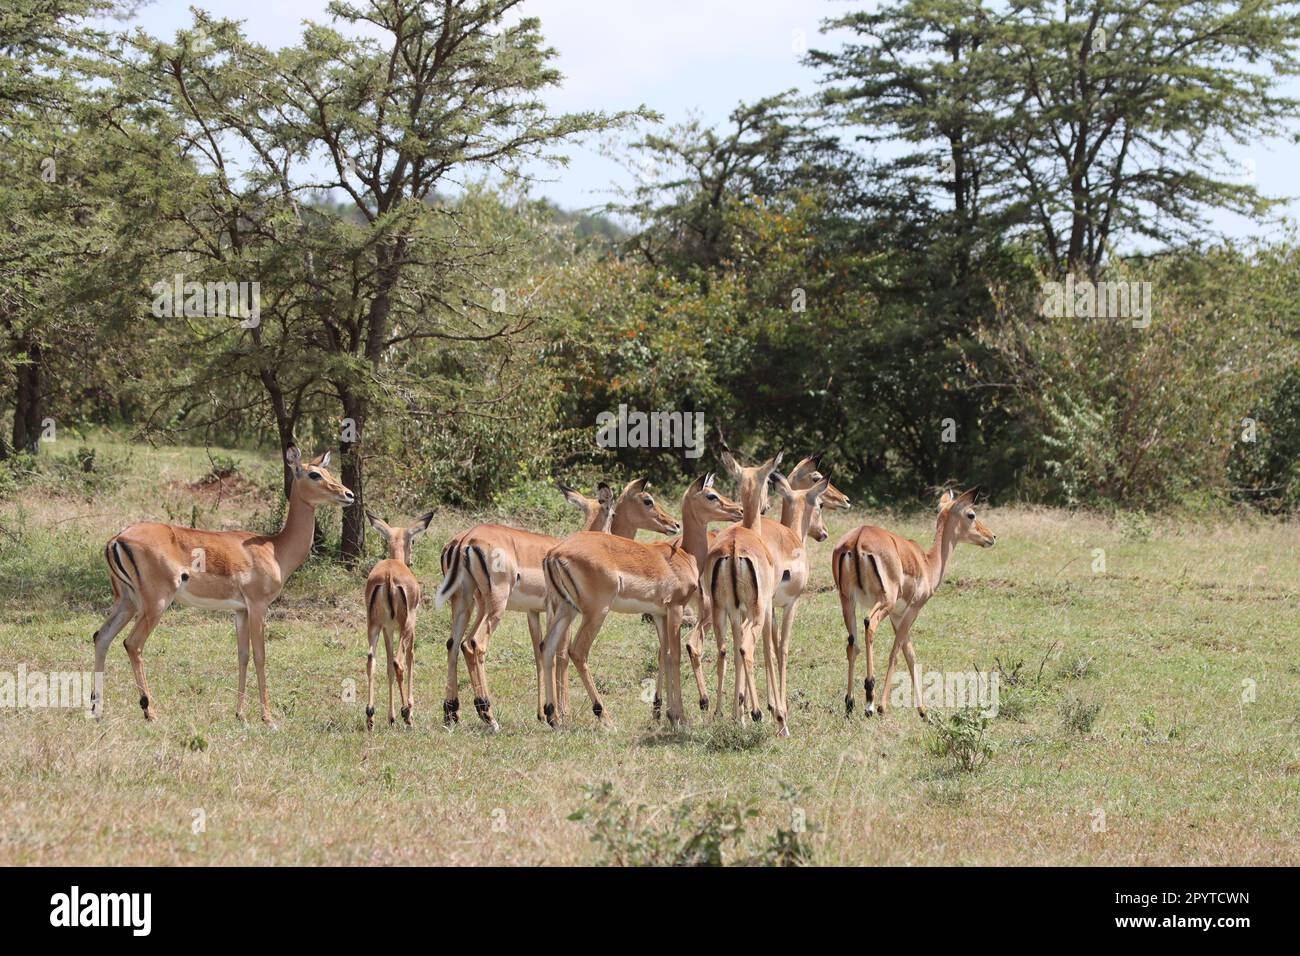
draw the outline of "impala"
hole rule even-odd
[[[134,523],[106,542],[105,551],[115,602],[104,624],[94,635],[97,680],[101,688],[108,646],[127,622],[138,615],[138,620],[124,643],[131,662],[145,718],[152,721],[156,715],[146,679],[142,649],[161,616],[173,601],[200,608],[235,613],[239,668],[236,716],[244,719],[247,664],[251,644],[259,688],[263,722],[272,720],[266,681],[264,624],[267,608],[280,594],[287,579],[306,560],[312,544],[315,507],[325,504],[352,505],[355,495],[325,470],[331,456],[327,452],[305,465],[292,445],[284,455],[293,472],[288,510],[282,531],[271,536],[245,531],[214,532],[156,523]],[[92,713],[102,718],[103,701],[97,692],[92,699]]]
[[[413,724],[413,651],[417,613],[421,598],[420,586],[410,567],[413,543],[428,527],[434,512],[425,513],[409,528],[395,528],[367,510],[366,519],[387,544],[387,558],[377,563],[369,575],[364,589],[369,647],[367,659],[367,697],[366,720],[367,730],[372,730],[374,721],[374,674],[377,640],[382,631],[385,641],[389,687],[389,725],[395,723],[393,688],[394,680],[403,703],[401,713],[407,727]],[[400,635],[399,652],[394,656],[393,633]]]
[[[537,718],[541,721],[543,703],[541,649],[543,634],[539,615],[546,610],[546,590],[542,572],[542,558],[561,538],[498,525],[479,525],[453,539],[443,551],[444,582],[434,597],[438,607],[450,599],[453,613],[452,635],[448,642],[448,672],[444,706],[444,723],[458,722],[457,657],[463,650],[479,717],[494,730],[498,728],[487,690],[485,662],[489,642],[506,610],[526,611],[538,678]],[[559,486],[566,499],[586,514],[585,531],[605,531],[630,539],[639,528],[674,534],[680,525],[658,507],[643,478],[629,482],[615,503],[607,486],[600,493],[610,495],[607,501],[594,501],[565,486]],[[468,626],[471,607],[476,610],[473,625]]]
[[[758,721],[761,717],[753,674],[753,657],[758,638],[762,638],[768,689],[768,706],[777,719],[781,736],[789,736],[784,679],[793,614],[808,580],[807,536],[823,541],[827,535],[821,520],[821,500],[830,486],[825,476],[810,488],[796,490],[775,470],[781,455],[762,465],[743,468],[729,451],[722,452],[723,463],[737,479],[746,516],[742,526],[721,532],[714,540],[702,571],[701,586],[709,595],[718,650],[717,685],[720,711],[726,666],[724,619],[731,622],[732,639],[738,655],[732,713],[743,722],[747,713]],[[762,517],[770,481],[785,499],[781,524]],[[774,630],[774,607],[784,607],[780,638]]]
[[[705,687],[701,663],[705,630],[712,630],[712,615],[710,611],[707,590],[701,590],[701,606],[704,610],[701,618],[691,630],[686,643],[686,647],[699,693],[699,705],[702,711],[708,711],[710,702]],[[821,455],[812,455],[801,460],[787,477],[790,487],[796,490],[805,490],[819,483],[824,477],[817,468]],[[830,483],[820,498],[820,506],[846,511],[851,506],[848,497]],[[662,673],[657,678],[653,716],[658,719],[662,684]],[[709,531],[707,544],[712,545],[716,533]],[[704,555],[696,555],[700,568],[704,565]],[[782,524],[788,524],[785,519],[787,506],[783,505]],[[817,516],[817,525],[822,528],[820,511]],[[718,645],[725,651],[725,640]]]
[[[867,675],[864,682],[867,716],[876,712],[873,646],[876,629],[887,615],[895,632],[887,669],[886,690],[890,687],[898,651],[902,648],[910,674],[914,701],[922,718],[925,713],[910,629],[917,615],[941,584],[955,546],[963,541],[992,548],[997,538],[982,522],[974,510],[975,488],[955,497],[950,490],[941,495],[933,545],[926,551],[917,543],[876,526],[862,526],[847,533],[836,546],[832,559],[832,571],[847,631],[848,686],[845,699],[846,715],[854,709],[853,684],[854,663],[858,652],[855,608],[859,602],[870,609],[864,621]],[[883,695],[877,709],[883,717],[887,710]]]
[[[707,550],[707,526],[710,521],[735,521],[741,517],[741,508],[714,489],[713,474],[698,477],[688,488],[682,500],[682,539],[644,543],[611,535],[579,533],[563,540],[545,556],[543,567],[552,615],[543,653],[545,700],[544,712],[550,726],[556,726],[567,716],[566,667],[570,660],[577,669],[598,721],[605,722],[604,708],[588,665],[589,652],[609,612],[652,615],[659,638],[659,670],[663,674],[670,722],[679,723],[684,719],[680,681],[680,625],[684,608],[698,596],[698,566],[696,556]],[[583,623],[570,646],[569,627],[580,614]]]

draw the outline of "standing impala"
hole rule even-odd
[[[374,720],[374,679],[375,655],[379,633],[384,634],[389,682],[389,725],[395,723],[393,688],[394,679],[403,702],[401,713],[407,727],[413,724],[413,650],[417,613],[421,598],[420,586],[410,567],[413,544],[416,538],[426,531],[434,512],[425,513],[410,528],[394,528],[367,510],[367,520],[386,543],[389,556],[376,564],[369,576],[364,590],[368,634],[366,727],[372,731]],[[394,654],[393,636],[395,631],[400,637],[398,655]]]
[[[488,645],[506,610],[526,611],[538,678],[537,718],[544,719],[541,650],[543,633],[539,616],[546,608],[546,591],[541,568],[543,556],[562,539],[501,525],[481,524],[454,538],[443,551],[444,582],[434,596],[437,607],[450,600],[453,608],[452,633],[448,643],[448,670],[444,706],[444,723],[458,722],[457,656],[463,651],[479,717],[493,729],[498,729],[487,687],[485,663]],[[585,513],[585,531],[610,532],[632,537],[640,527],[672,534],[679,528],[677,522],[661,510],[645,489],[645,478],[630,482],[615,503],[610,489],[603,484],[597,500],[588,499],[569,487],[559,486],[567,500]],[[476,611],[471,625],[470,608]]]
[[[543,651],[545,702],[544,712],[550,725],[555,727],[567,716],[566,665],[572,661],[590,698],[594,715],[604,723],[604,708],[588,665],[589,652],[609,612],[652,615],[660,642],[659,666],[664,678],[669,720],[677,724],[684,719],[680,681],[680,624],[683,610],[698,594],[698,564],[694,556],[707,548],[707,524],[712,521],[737,521],[741,508],[713,489],[713,475],[702,475],[690,484],[682,500],[682,539],[644,543],[614,536],[578,532],[553,547],[542,562],[552,616]],[[570,646],[568,629],[579,614],[583,623]]]
[[[701,590],[702,615],[688,636],[686,647],[699,693],[699,704],[702,711],[708,711],[710,702],[705,687],[702,671],[702,651],[705,631],[712,629],[712,617],[707,590]],[[820,454],[803,458],[787,476],[789,486],[797,491],[807,490],[822,481],[824,476],[818,469]],[[846,510],[851,507],[848,497],[828,482],[825,492],[820,496],[819,503],[822,508]],[[653,715],[658,720],[663,676],[661,672],[657,679]],[[819,510],[816,516],[812,535],[818,540],[824,540],[825,534]],[[783,504],[781,524],[791,527],[790,522],[786,520],[788,504]],[[791,615],[788,609],[783,612],[782,628],[787,637],[789,633],[784,621]],[[695,556],[700,567],[704,567],[705,553]],[[716,534],[710,530],[707,543],[711,546]],[[725,639],[718,644],[725,655]],[[724,660],[720,656],[719,666]],[[719,711],[722,705],[719,697]]]
[[[810,533],[818,540],[825,540],[820,501],[830,486],[825,476],[810,488],[796,491],[775,469],[782,455],[764,464],[747,468],[741,466],[730,452],[722,452],[723,462],[737,479],[746,515],[743,526],[720,533],[711,547],[702,573],[702,585],[709,593],[718,648],[717,670],[719,707],[725,678],[726,660],[724,620],[729,620],[737,655],[733,717],[762,719],[753,674],[755,646],[762,638],[769,707],[775,715],[782,736],[789,736],[784,679],[793,614],[808,580],[806,540]],[[770,481],[785,499],[781,524],[759,516],[766,507],[767,485]],[[780,639],[774,627],[774,607],[784,607]]]
[[[156,715],[145,674],[141,649],[166,609],[175,601],[204,609],[235,613],[239,668],[236,716],[244,720],[247,665],[251,643],[258,681],[263,721],[270,723],[272,719],[266,682],[264,625],[267,608],[279,595],[288,577],[304,563],[312,544],[315,508],[324,504],[352,505],[355,495],[326,471],[329,452],[304,465],[296,448],[291,446],[284,455],[294,474],[285,524],[278,534],[268,536],[245,531],[214,532],[156,523],[137,523],[126,528],[108,541],[105,550],[115,602],[104,624],[94,635],[97,683],[101,686],[108,646],[125,624],[138,614],[136,625],[124,643],[131,661],[145,718],[152,721]],[[91,711],[102,718],[104,701],[95,693]]]
[[[997,538],[978,518],[974,508],[975,488],[955,497],[947,490],[941,496],[933,545],[926,551],[917,543],[876,526],[862,526],[847,533],[836,546],[832,560],[832,571],[847,631],[848,684],[845,700],[846,714],[851,714],[854,706],[853,673],[857,653],[856,606],[860,602],[870,609],[864,623],[866,638],[867,676],[864,682],[867,716],[876,712],[873,646],[876,629],[886,616],[890,618],[895,634],[887,666],[886,694],[891,683],[898,650],[902,648],[911,677],[913,696],[920,716],[926,716],[910,630],[916,616],[941,584],[955,546],[963,541],[992,548]],[[877,710],[883,716],[887,710],[883,694]]]

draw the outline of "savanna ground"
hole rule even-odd
[[[844,719],[844,631],[827,564],[836,538],[858,522],[884,522],[928,544],[934,529],[930,514],[833,513],[828,542],[813,545],[813,588],[799,609],[791,668],[793,738],[776,739],[769,721],[746,733],[689,709],[690,727],[677,733],[653,723],[641,695],[656,661],[652,628],[635,617],[611,617],[591,656],[615,730],[598,729],[574,675],[570,723],[557,733],[535,721],[532,659],[523,616],[509,614],[491,649],[488,678],[503,729],[492,736],[462,704],[462,723],[449,734],[440,721],[449,615],[426,604],[417,629],[415,729],[386,726],[386,687],[380,686],[376,732],[364,729],[364,576],[315,559],[291,580],[269,621],[268,672],[278,729],[235,721],[236,644],[230,616],[173,607],[150,639],[144,654],[160,720],[146,725],[120,639],[108,657],[106,718],[98,724],[76,710],[0,708],[0,864],[587,863],[605,857],[591,825],[568,817],[588,803],[587,788],[608,784],[633,812],[624,848],[690,836],[710,802],[755,812],[726,850],[729,860],[756,854],[798,818],[808,825],[794,840],[818,864],[1300,864],[1300,531],[1295,524],[1243,518],[1211,523],[1001,507],[983,514],[1000,539],[993,550],[960,547],[946,581],[913,630],[924,671],[1002,670],[999,711],[984,733],[993,753],[974,771],[941,752],[942,734],[902,707],[883,720],[863,718],[859,659],[858,711]],[[0,501],[0,672],[92,669],[91,637],[111,603],[101,543],[128,522],[149,517],[212,528],[277,524],[272,459],[228,451],[254,481],[195,486],[211,465],[204,449],[132,447],[94,440],[100,471],[37,479]],[[440,511],[414,562],[428,596],[437,584],[440,545],[474,517]],[[577,514],[559,509],[515,520],[573,530]],[[881,677],[892,635],[885,627],[875,649]],[[683,802],[696,808],[686,821],[674,822]]]

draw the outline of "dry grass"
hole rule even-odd
[[[1005,507],[985,515],[1000,541],[993,551],[959,550],[949,578],[913,630],[923,669],[964,671],[1024,660],[1019,688],[1003,688],[1003,712],[990,726],[996,754],[980,772],[963,773],[927,751],[927,729],[912,712],[897,710],[884,720],[844,719],[844,632],[827,565],[837,535],[874,515],[834,515],[829,542],[814,546],[814,591],[799,610],[791,672],[793,737],[745,739],[710,721],[674,733],[652,724],[640,690],[654,655],[652,629],[633,617],[610,618],[591,659],[617,730],[597,730],[574,681],[575,718],[555,733],[534,721],[532,663],[523,619],[512,615],[492,646],[489,675],[503,730],[490,736],[463,706],[466,722],[448,734],[440,722],[448,615],[425,608],[417,634],[417,727],[364,733],[362,704],[343,701],[346,680],[364,690],[363,572],[348,574],[322,560],[300,571],[272,612],[269,674],[279,730],[234,721],[235,652],[232,623],[224,616],[174,608],[145,648],[160,719],[151,726],[141,719],[125,653],[109,654],[107,719],[98,724],[67,710],[0,709],[0,864],[577,863],[597,858],[583,827],[566,819],[582,802],[584,785],[609,781],[656,826],[679,801],[752,800],[760,812],[747,839],[755,844],[791,821],[781,784],[799,787],[815,862],[830,864],[1300,864],[1300,664],[1300,532],[1296,525],[1244,520],[1213,527]],[[99,545],[123,524],[147,516],[213,527],[276,523],[272,494],[216,498],[190,488],[209,468],[202,450],[106,448],[121,461],[123,479],[98,487],[46,482],[0,504],[0,671],[90,669],[91,637],[109,603]],[[436,584],[438,546],[467,518],[447,513],[417,551],[416,570],[427,588]],[[1074,699],[1101,706],[1086,732],[1067,726],[1061,708]],[[259,486],[274,485],[274,463],[235,452]],[[913,536],[929,538],[928,515],[888,519]],[[1106,572],[1093,572],[1094,548],[1105,549]],[[1255,701],[1243,702],[1242,681],[1254,681]],[[882,670],[889,641],[876,647]]]

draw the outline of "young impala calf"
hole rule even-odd
[[[379,633],[384,634],[389,682],[389,725],[395,722],[393,688],[394,678],[403,703],[401,714],[407,726],[413,725],[413,651],[417,612],[421,598],[420,586],[410,567],[413,544],[416,538],[426,531],[434,513],[429,511],[408,528],[394,528],[367,510],[366,518],[387,544],[388,557],[375,565],[368,578],[364,592],[368,625],[366,730],[372,730],[374,721],[374,680],[375,654]],[[399,653],[394,656],[393,633],[400,635]]]
[[[955,546],[963,541],[992,548],[997,538],[979,519],[973,506],[976,490],[971,489],[956,497],[948,490],[941,495],[933,545],[928,550],[881,527],[863,526],[848,532],[837,545],[832,556],[832,570],[847,630],[848,685],[845,699],[846,715],[854,709],[853,684],[854,661],[857,655],[856,607],[859,601],[870,609],[864,621],[866,640],[867,676],[864,682],[867,716],[876,712],[873,646],[876,629],[887,615],[896,633],[887,667],[885,695],[890,688],[898,650],[902,648],[911,677],[913,696],[920,716],[926,716],[910,630],[915,617],[941,584]],[[877,709],[883,717],[887,710],[883,694]]]
[[[263,721],[272,721],[265,671],[264,621],[268,606],[278,597],[287,579],[306,560],[312,544],[315,508],[323,504],[352,505],[355,495],[325,470],[330,458],[328,451],[305,465],[296,448],[291,446],[284,455],[293,472],[288,510],[282,531],[270,536],[244,531],[213,532],[155,523],[137,523],[126,528],[108,541],[105,550],[115,602],[105,623],[94,635],[96,672],[101,685],[107,651],[115,635],[138,613],[139,619],[124,644],[132,664],[145,718],[152,721],[155,713],[144,670],[142,650],[147,639],[173,600],[198,608],[234,612],[239,666],[236,717],[244,719],[247,666],[251,644],[256,669]],[[92,713],[102,718],[104,700],[92,693]]]
[[[504,526],[483,524],[455,537],[443,551],[444,582],[434,597],[438,607],[450,599],[453,613],[452,635],[448,642],[448,673],[444,709],[444,723],[458,722],[457,657],[463,650],[479,717],[494,730],[498,728],[487,691],[485,663],[488,644],[506,610],[527,612],[538,679],[537,717],[544,720],[543,706],[540,614],[546,610],[546,589],[542,573],[542,560],[548,550],[563,539]],[[604,484],[598,500],[587,499],[569,487],[559,486],[567,499],[587,515],[583,531],[606,532],[631,538],[639,528],[673,534],[680,529],[677,521],[661,510],[646,488],[646,478],[630,481],[616,501]],[[470,608],[475,609],[475,620],[469,625]]]
[[[682,541],[659,541],[647,544],[611,535],[577,533],[559,543],[545,556],[543,567],[552,617],[543,652],[545,712],[549,725],[557,726],[567,715],[565,666],[572,660],[592,703],[592,710],[599,721],[605,722],[604,708],[588,665],[589,652],[609,612],[652,615],[660,643],[659,661],[667,697],[668,720],[678,724],[684,719],[680,681],[680,624],[684,608],[698,596],[698,567],[694,554],[704,549],[709,521],[737,521],[741,509],[714,489],[712,474],[697,478],[686,491],[682,504]],[[581,614],[582,625],[570,646],[567,634],[574,619]]]

